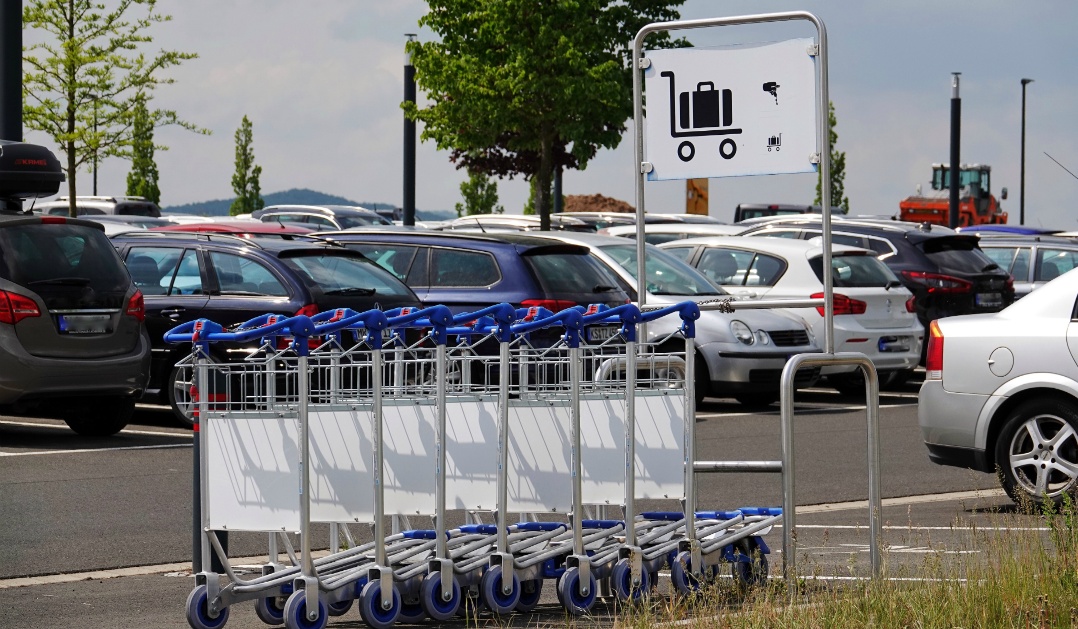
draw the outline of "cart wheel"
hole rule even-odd
[[[688,162],[692,160],[695,155],[695,147],[690,141],[683,141],[678,147],[677,152],[679,159],[684,162]]]
[[[534,579],[521,582],[521,590],[520,597],[515,609],[519,613],[528,613],[534,610],[541,598],[543,583],[543,579]]]
[[[284,619],[284,607],[282,597],[273,597],[255,599],[255,612],[257,617],[264,623],[268,625],[279,625],[283,623]]]
[[[659,574],[656,570],[652,572],[649,572],[649,582],[651,590],[654,591],[658,588],[659,580]]]
[[[224,626],[228,619],[230,609],[226,607],[219,611],[216,617],[210,617],[208,609],[207,585],[199,585],[190,592],[186,605],[186,614],[188,622],[193,629],[217,629]]]
[[[287,598],[284,609],[285,628],[290,629],[322,629],[328,624],[328,612],[324,596],[320,593],[317,600],[318,609],[317,616],[314,620],[309,620],[307,616],[308,603],[306,597],[306,589],[300,588]]]
[[[597,594],[596,580],[593,574],[589,574],[588,595],[582,595],[579,590],[581,583],[579,568],[573,567],[565,570],[557,584],[559,599],[566,611],[573,615],[581,615],[589,612],[596,600]]]
[[[341,616],[347,613],[352,607],[354,603],[354,598],[349,598],[347,599],[327,604],[328,614],[331,616]]]
[[[503,593],[503,572],[501,566],[492,566],[485,571],[480,582],[480,596],[483,601],[495,614],[500,615],[511,613],[515,608],[521,596],[521,588],[519,580],[514,573],[512,579],[511,590],[509,594]]]
[[[393,587],[392,603],[389,609],[383,609],[381,602],[381,587],[379,579],[367,583],[363,588],[359,598],[359,609],[362,619],[369,625],[375,629],[387,629],[395,623],[400,613],[402,605],[399,591]]]
[[[479,594],[477,586],[469,586],[467,590],[462,589],[461,603],[457,611],[457,616],[465,618],[477,618],[486,608]]]
[[[686,550],[678,553],[671,565],[671,580],[676,592],[682,595],[689,595],[699,590],[702,585],[698,577],[692,574],[691,555]]]
[[[443,622],[453,618],[461,606],[462,598],[459,584],[454,577],[452,584],[450,599],[444,600],[442,594],[442,580],[440,571],[433,571],[424,577],[420,590],[420,603],[428,616],[436,621]]]
[[[746,539],[735,542],[735,548],[740,558],[746,561],[735,561],[732,565],[732,575],[741,586],[748,588],[755,587],[766,581],[769,570],[767,556],[759,550],[758,546],[753,540]]]
[[[624,602],[628,601],[637,602],[647,596],[650,591],[650,575],[646,570],[641,572],[639,585],[633,586],[629,559],[621,559],[615,565],[612,572],[611,579],[618,600]]]

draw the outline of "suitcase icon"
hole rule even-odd
[[[679,96],[680,128],[685,129],[700,129],[722,127],[729,127],[732,123],[732,91],[728,89],[716,90],[713,82],[700,82],[694,92],[682,92]],[[690,96],[691,98],[691,114],[690,111]]]
[[[742,134],[742,129],[733,127],[733,95],[730,89],[717,89],[712,81],[699,82],[695,91],[677,93],[675,85],[675,77],[673,71],[662,71],[659,75],[670,79],[670,135],[674,138]],[[719,155],[726,160],[733,158],[737,150],[737,144],[733,139],[725,138],[719,143]],[[683,141],[679,146],[677,152],[680,159],[685,162],[691,161],[695,155],[695,148],[691,141]]]

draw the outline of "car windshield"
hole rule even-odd
[[[833,255],[832,260],[833,287],[881,287],[898,286],[902,284],[891,270],[875,256],[869,255]],[[823,278],[822,273],[823,263],[822,256],[818,256],[809,260],[810,265],[817,278],[822,282]]]
[[[390,273],[376,264],[364,258],[338,255],[313,254],[285,258],[284,262],[298,272],[326,295],[381,295],[417,299],[409,288]]]
[[[690,296],[710,296],[727,294],[723,289],[713,284],[700,273],[677,258],[662,251],[649,247],[646,249],[645,266],[648,279],[648,292],[655,295]],[[635,244],[612,244],[600,247],[604,253],[610,256],[637,280],[637,253]]]
[[[32,224],[6,226],[0,230],[0,277],[25,287],[41,296],[49,309],[79,308],[120,308],[131,280],[118,255],[103,232],[88,226],[72,224]]]

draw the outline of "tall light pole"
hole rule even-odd
[[[952,72],[951,125],[949,174],[950,178],[949,195],[949,215],[948,226],[953,229],[959,225],[959,200],[961,167],[960,162],[960,152],[961,100],[959,90],[960,72]]]
[[[91,93],[87,96],[93,100],[93,139],[94,145],[92,157],[93,185],[92,193],[95,197],[98,193],[97,185],[98,181],[98,170],[97,166],[98,162],[97,134],[98,122],[98,95]]]
[[[416,163],[416,124],[406,114],[404,120],[404,150],[402,220],[404,226],[415,226],[415,185]],[[407,44],[416,41],[416,33],[407,33],[406,53],[404,71],[404,100],[414,104],[416,100],[415,68],[412,64],[411,54],[407,49]]]
[[[1026,86],[1033,81],[1033,79],[1021,78],[1022,94],[1022,109],[1021,132],[1021,156],[1020,179],[1020,225],[1024,225],[1024,202],[1025,196],[1024,192],[1025,186],[1025,150],[1026,128]]]

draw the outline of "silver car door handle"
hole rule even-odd
[[[177,307],[179,308],[174,308],[162,310],[161,314],[168,317],[172,319],[176,319],[180,317],[181,313],[185,312],[186,308],[181,308]]]

